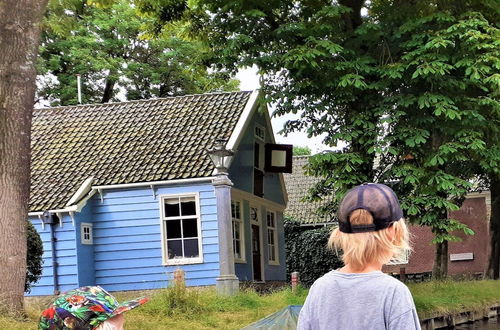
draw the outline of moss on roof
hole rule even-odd
[[[87,178],[94,177],[94,185],[120,184],[190,178],[211,176],[214,168],[205,151],[212,147],[216,138],[222,137],[229,138],[252,92],[233,92],[231,93],[215,93],[126,102],[34,109],[32,128],[32,151],[30,211],[38,211],[63,208],[70,198]]]
[[[318,208],[327,204],[330,200],[325,200],[312,202],[308,202],[303,200],[308,194],[308,192],[319,180],[319,178],[306,175],[303,167],[308,164],[309,156],[294,156],[293,159],[292,173],[290,174],[285,173],[284,176],[285,183],[288,195],[288,202],[285,214],[294,218],[303,224],[312,225],[316,223],[325,223],[334,222],[333,217],[328,217],[318,213]]]

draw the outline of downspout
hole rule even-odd
[[[53,275],[54,291],[54,295],[59,295],[60,291],[59,292],[58,273],[58,266],[55,247],[57,239],[55,236],[55,228],[56,224],[52,223],[50,226],[51,236],[51,253],[52,261]]]
[[[53,277],[54,291],[54,295],[59,295],[60,293],[59,289],[58,276],[58,269],[57,271],[58,266],[56,252],[56,243],[57,239],[55,233],[55,227],[59,222],[58,216],[48,211],[45,211],[42,216],[43,222],[50,226],[50,233],[51,255],[52,261]]]

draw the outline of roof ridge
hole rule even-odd
[[[184,98],[196,96],[212,95],[225,94],[251,93],[256,90],[243,90],[239,91],[233,91],[213,92],[194,94],[187,94],[183,95],[162,97],[145,99],[136,100],[118,101],[116,102],[98,103],[81,104],[47,107],[34,108],[34,110],[54,109],[67,108],[85,107],[94,106],[100,106],[121,104],[130,103],[136,103],[152,101],[158,101],[170,99],[180,98]]]

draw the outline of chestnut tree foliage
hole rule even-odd
[[[299,119],[286,122],[284,132],[303,130],[311,136],[326,134],[324,143],[334,148],[342,141],[347,144],[338,150],[313,156],[308,167],[309,173],[324,178],[311,192],[311,198],[334,197],[328,211],[334,210],[348,188],[364,182],[384,182],[390,184],[399,195],[405,213],[412,222],[430,227],[435,235],[436,251],[434,274],[438,278],[446,275],[448,241],[458,240],[454,232],[473,233],[467,226],[449,217],[447,212],[458,209],[467,192],[478,188],[489,189],[492,193],[492,253],[490,275],[498,278],[499,238],[500,230],[498,185],[499,181],[500,73],[499,9],[497,1],[461,0],[404,1],[400,0],[309,0],[293,1],[201,0],[177,1],[137,0],[138,8],[154,18],[157,30],[167,28],[171,21],[181,22],[187,31],[208,43],[218,57],[219,68],[235,70],[239,67],[256,65],[263,78],[267,101],[275,104],[275,115],[299,113]]]

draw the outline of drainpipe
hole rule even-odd
[[[51,255],[52,261],[53,277],[54,291],[54,295],[59,295],[60,293],[58,279],[58,266],[56,252],[56,244],[57,239],[55,235],[55,228],[59,221],[58,217],[54,214],[47,211],[43,213],[43,219],[44,223],[50,225],[50,233]]]

